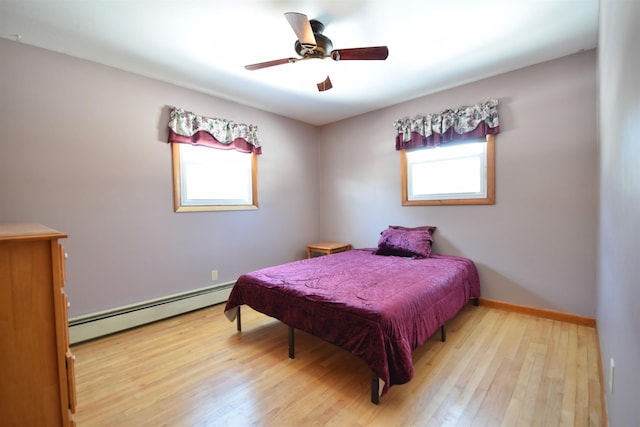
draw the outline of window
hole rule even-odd
[[[174,198],[174,208],[176,212],[206,211],[221,210],[245,210],[258,208],[257,187],[257,154],[239,152],[233,149],[226,150],[183,143],[172,143]]]
[[[401,151],[402,206],[423,205],[495,204],[494,135],[487,135],[486,138],[479,139],[475,142],[466,141],[460,144],[444,144],[434,148],[421,148]]]

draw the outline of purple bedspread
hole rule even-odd
[[[408,382],[413,376],[412,350],[420,346],[448,320],[452,318],[472,298],[480,296],[479,278],[475,265],[470,259],[445,255],[432,254],[429,258],[419,259],[374,255],[374,249],[359,249],[293,262],[248,273],[239,277],[233,288],[224,312],[231,321],[235,318],[238,306],[245,304],[290,326],[321,338],[351,352],[364,360],[375,374],[384,381],[383,394],[393,385]]]

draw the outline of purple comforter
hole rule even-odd
[[[293,262],[248,273],[239,277],[233,288],[224,312],[231,321],[235,318],[238,306],[245,304],[292,327],[302,330],[348,350],[364,360],[375,374],[384,381],[383,395],[392,384],[407,383],[413,376],[412,350],[420,346],[448,320],[452,318],[472,298],[480,296],[479,277],[474,263],[466,258],[433,254],[429,258],[419,259],[374,255],[374,249],[358,249],[341,253]]]

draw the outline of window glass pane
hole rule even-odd
[[[410,185],[409,200],[442,199],[481,197],[486,195],[484,190],[485,164],[485,150],[486,142],[465,144],[454,146],[421,149],[407,152],[408,173]]]
[[[480,158],[471,158],[451,159],[438,161],[413,164],[410,172],[412,187],[411,193],[416,197],[420,195],[443,195],[459,193],[481,193],[481,183],[482,163]]]
[[[251,189],[251,155],[233,150],[222,150],[205,147],[181,144],[183,196],[183,203],[196,205],[211,204],[214,200],[216,204],[245,204],[250,203]]]

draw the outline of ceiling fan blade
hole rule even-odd
[[[320,92],[328,90],[332,88],[332,83],[328,75],[327,78],[323,81],[317,84],[318,89]]]
[[[301,45],[308,49],[314,49],[317,45],[315,37],[309,21],[306,15],[295,12],[287,12],[285,16],[296,35]]]
[[[350,48],[351,49],[337,49],[332,51],[330,55],[332,59],[337,61],[344,60],[386,60],[389,52],[387,46],[378,46],[376,47]]]
[[[244,68],[251,71],[269,67],[279,65],[296,62],[299,59],[295,58],[283,58],[281,59],[268,61],[254,64],[247,65],[246,64]]]

